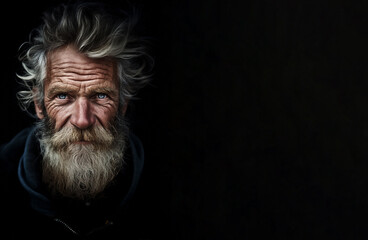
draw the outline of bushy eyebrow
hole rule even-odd
[[[87,93],[88,95],[92,95],[98,93],[102,93],[106,94],[110,96],[117,96],[118,94],[118,90],[114,88],[104,86],[100,86],[98,87],[93,87],[87,88]]]
[[[58,94],[65,93],[76,93],[77,91],[77,89],[72,88],[64,86],[59,86],[55,85],[57,86],[50,87],[47,92],[47,95],[50,96],[54,96]]]
[[[99,93],[103,93],[113,97],[115,97],[118,95],[118,91],[117,89],[105,86],[99,86],[95,87],[91,87],[87,88],[86,94],[89,96],[92,95]],[[57,86],[50,87],[50,88],[47,93],[48,96],[54,96],[58,94],[64,93],[73,94],[77,94],[78,92],[78,88],[71,87],[65,86],[61,86],[55,85]]]

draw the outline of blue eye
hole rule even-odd
[[[59,99],[66,99],[67,97],[67,95],[65,94],[58,94],[57,97]]]
[[[108,96],[106,94],[100,93],[98,95],[97,93],[97,98],[100,99],[104,99]]]

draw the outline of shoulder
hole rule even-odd
[[[137,171],[141,172],[143,167],[144,161],[144,149],[141,141],[134,133],[130,132],[129,135],[129,145],[133,159],[135,167],[137,170]]]
[[[0,166],[1,172],[8,171],[6,172],[11,172],[16,171],[20,157],[21,157],[24,151],[26,140],[29,135],[32,131],[34,127],[30,127],[24,129],[20,132],[8,142],[1,145],[0,146]]]
[[[23,203],[27,198],[26,192],[22,188],[19,182],[17,173],[20,160],[24,152],[26,142],[28,137],[31,133],[33,128],[26,128],[20,132],[11,140],[7,143],[0,145],[0,190],[4,196],[0,200],[1,211],[6,213],[7,218],[11,218],[8,214],[14,215],[13,214],[22,212],[21,215],[25,214],[23,210],[25,210],[24,206],[29,206]],[[5,218],[0,219],[0,224],[4,224],[9,227],[9,224],[2,222]]]

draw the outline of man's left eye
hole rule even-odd
[[[98,93],[97,96],[98,99],[104,99],[108,96],[107,95],[102,93]]]

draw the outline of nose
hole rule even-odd
[[[70,123],[79,129],[86,129],[94,124],[96,120],[92,112],[91,113],[91,108],[88,99],[84,98],[79,98],[74,102],[73,111],[70,119]]]

